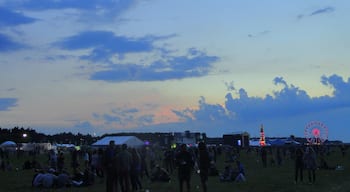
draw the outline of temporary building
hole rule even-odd
[[[143,146],[144,146],[144,142],[138,138],[134,136],[106,136],[92,144],[93,147],[105,147],[109,145],[110,141],[114,141],[115,143],[115,145],[121,145],[125,144],[129,147],[135,148],[139,148]]]
[[[18,145],[13,141],[6,141],[4,142],[0,145],[0,146],[5,147],[15,147]]]
[[[285,145],[286,142],[284,140],[280,139],[275,139],[273,140],[269,140],[268,143],[273,146],[281,146]]]

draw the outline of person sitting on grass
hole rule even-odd
[[[221,182],[225,182],[232,181],[233,179],[233,170],[231,166],[232,165],[226,165],[224,170],[220,175],[220,180]]]
[[[214,161],[212,161],[210,162],[209,171],[209,176],[218,176],[219,175],[219,171],[217,169]]]
[[[150,178],[152,182],[160,181],[161,182],[169,182],[170,180],[170,176],[166,169],[162,168],[158,165],[156,165],[154,169],[152,171],[151,176]]]
[[[235,182],[242,182],[246,181],[245,172],[244,168],[241,162],[240,161],[236,161],[237,169],[236,173],[234,174],[236,175],[235,178]]]
[[[39,170],[38,173],[35,174],[32,181],[32,185],[33,187],[44,188],[51,188],[55,186],[55,183],[57,179],[57,177],[54,173],[56,172],[52,169],[48,170],[50,171]]]

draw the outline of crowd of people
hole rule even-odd
[[[38,162],[34,156],[31,160],[26,160],[23,165],[23,169],[31,169],[35,170],[32,181],[32,186],[36,188],[50,188],[81,187],[93,185],[95,182],[105,183],[106,191],[116,192],[141,191],[143,188],[144,178],[151,182],[168,182],[175,178],[178,184],[179,192],[188,191],[192,188],[191,184],[191,180],[196,172],[199,178],[202,192],[207,192],[208,188],[207,183],[209,177],[213,176],[221,182],[244,182],[248,179],[246,173],[244,164],[241,160],[240,155],[242,149],[234,147],[224,146],[208,146],[203,142],[199,142],[197,147],[190,147],[185,144],[181,144],[176,149],[168,148],[161,148],[155,149],[151,147],[146,147],[138,149],[129,147],[125,144],[121,145],[115,145],[114,141],[110,141],[109,145],[104,148],[92,148],[80,150],[73,149],[69,151],[70,158],[67,157],[67,152],[51,150],[48,153],[48,159],[47,163]],[[257,157],[261,158],[261,164],[264,169],[270,166],[281,166],[288,155],[295,162],[294,181],[296,183],[304,182],[303,178],[305,170],[307,171],[308,180],[310,184],[316,183],[316,170],[321,168],[328,169],[332,169],[335,167],[329,166],[323,155],[328,152],[325,150],[315,149],[311,146],[293,146],[291,147],[267,147],[247,148],[245,152],[250,153],[256,151]],[[216,158],[222,154],[224,155],[224,165],[221,171],[216,168]],[[1,156],[1,167],[3,170],[12,168],[5,156]],[[345,155],[345,150],[342,150],[342,155]]]

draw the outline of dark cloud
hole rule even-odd
[[[141,38],[130,38],[122,36],[116,36],[113,32],[107,31],[86,31],[73,36],[67,38],[59,42],[56,42],[55,45],[67,50],[72,50],[93,49],[89,55],[82,56],[81,59],[89,60],[95,62],[100,61],[104,62],[108,62],[110,57],[116,54],[120,54],[120,55],[128,53],[144,52],[148,52],[154,50],[153,42],[162,38],[163,37],[156,37],[148,36]]]
[[[29,17],[26,16],[20,13],[15,12],[11,10],[7,9],[3,7],[0,7],[0,28],[2,27],[11,26],[15,26],[23,24],[27,24],[32,23],[36,21],[36,19]]]
[[[227,122],[242,121],[244,122],[283,118],[287,118],[295,116],[300,116],[318,113],[325,113],[345,108],[350,108],[350,78],[345,82],[341,76],[333,75],[328,77],[324,76],[321,79],[322,84],[330,87],[334,90],[332,96],[310,97],[307,92],[293,85],[289,85],[282,77],[276,77],[273,82],[277,85],[283,85],[282,89],[278,91],[274,91],[272,95],[267,95],[264,97],[257,97],[249,96],[247,92],[243,89],[239,89],[236,93],[237,97],[233,97],[232,93],[227,93],[225,97],[226,99],[224,106],[217,104],[209,104],[205,102],[205,98],[201,97],[199,101],[199,110],[192,110],[186,109],[182,111],[174,111],[176,115],[185,120],[190,121],[194,121],[198,120],[203,121],[214,121],[214,120]]]
[[[18,99],[16,98],[0,98],[0,111],[6,111],[10,110],[10,108],[17,106]]]
[[[14,41],[8,36],[0,33],[0,52],[6,52],[18,50],[24,48],[28,47],[25,45]]]
[[[320,9],[316,10],[309,15],[312,16],[320,14],[323,14],[330,13],[335,11],[335,8],[330,6]]]
[[[210,71],[214,62],[218,61],[219,58],[215,56],[209,56],[202,52],[196,50],[191,49],[186,56],[169,56],[161,60],[156,61],[149,65],[123,64],[115,65],[106,70],[99,71],[92,74],[90,78],[92,80],[101,80],[111,82],[138,81],[160,81],[176,79],[181,79],[195,77],[199,77],[207,75]]]

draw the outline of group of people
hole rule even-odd
[[[171,173],[173,168],[177,168],[177,177],[179,185],[179,191],[181,192],[185,190],[190,192],[191,184],[191,178],[195,169],[199,175],[203,192],[207,192],[207,182],[212,166],[213,159],[210,154],[205,142],[200,142],[195,152],[189,149],[186,144],[182,144],[170,157],[163,156],[164,160],[169,159],[175,162],[164,162],[165,168],[150,159],[149,158],[151,171],[149,175],[147,169],[143,168],[141,161],[145,159],[140,157],[136,149],[127,150],[127,146],[123,145],[119,149],[112,140],[105,152],[104,164],[106,167],[106,187],[107,191],[116,191],[120,188],[122,192],[131,190],[135,191],[142,188],[140,177],[144,174],[149,178],[151,182],[169,182],[171,178]]]
[[[240,159],[240,150],[235,148],[222,149],[226,154],[224,170],[219,174],[215,167],[214,153],[210,152],[209,148],[204,142],[200,142],[197,147],[189,147],[185,144],[180,145],[177,149],[167,149],[163,148],[163,154],[161,148],[146,148],[141,149],[130,148],[125,144],[120,146],[115,145],[114,141],[110,141],[108,147],[101,149],[93,149],[90,154],[83,150],[78,154],[77,149],[71,152],[71,158],[72,174],[67,173],[63,152],[56,153],[49,151],[49,169],[39,169],[40,165],[37,161],[26,161],[23,167],[33,168],[37,170],[33,178],[32,186],[37,187],[55,187],[88,186],[93,184],[97,177],[101,177],[101,182],[106,182],[106,191],[119,191],[123,192],[132,191],[137,191],[142,189],[142,177],[145,175],[150,182],[169,182],[173,177],[173,170],[177,169],[176,174],[179,191],[190,191],[191,187],[191,177],[196,176],[192,173],[197,173],[200,179],[202,192],[207,192],[207,183],[209,176],[214,174],[222,182],[243,182],[247,180],[244,166]],[[295,146],[292,148],[282,148],[279,150],[276,148],[257,148],[260,152],[260,156],[266,161],[262,161],[262,166],[266,168],[268,156],[272,157],[275,151],[277,157],[276,165],[281,163],[278,156],[288,157],[285,154],[290,154],[295,163],[295,172],[294,183],[304,182],[303,177],[306,169],[310,185],[316,182],[316,169],[320,167],[317,164],[316,152],[312,146],[303,147],[299,146]],[[247,153],[252,150],[247,148]],[[149,173],[147,167],[151,168]]]
[[[52,168],[51,168],[47,170],[45,169],[35,169],[35,173],[32,180],[32,187],[39,188],[58,188],[73,187],[88,186],[93,184],[95,179],[94,174],[87,169],[86,168],[84,172],[78,171],[80,172],[75,172],[72,176],[69,172],[65,171],[58,171]]]
[[[127,192],[131,190],[136,191],[143,188],[140,180],[142,169],[143,171],[142,164],[142,158],[137,150],[135,149],[128,150],[126,144],[124,144],[120,147],[115,145],[114,141],[110,141],[109,145],[105,151],[103,162],[105,168],[106,178],[106,186],[107,192],[111,192],[118,191],[119,186],[122,192]]]
[[[308,176],[309,184],[311,184],[315,183],[316,179],[317,160],[315,151],[314,150],[312,147],[307,147],[304,152],[302,148],[300,147],[296,149],[295,154],[295,178],[294,183],[303,182],[303,170],[306,169],[308,173]]]
[[[119,191],[124,192],[141,190],[143,188],[141,180],[145,175],[150,182],[169,182],[175,169],[180,192],[185,191],[190,191],[191,185],[191,178],[196,172],[200,179],[202,191],[206,192],[208,177],[212,175],[218,176],[219,172],[215,167],[216,150],[210,149],[204,142],[200,142],[197,147],[189,147],[185,144],[181,144],[175,149],[170,149],[152,148],[151,147],[139,149],[129,148],[126,144],[119,146],[112,140],[106,148],[102,148],[89,150],[79,150],[73,149],[70,151],[71,155],[71,163],[67,164],[65,158],[67,154],[59,150],[58,152],[51,150],[48,154],[48,162],[44,169],[38,162],[32,161],[26,161],[23,166],[27,168],[36,170],[32,182],[32,187],[48,188],[75,187],[88,186],[93,184],[100,178],[100,182],[105,182],[106,191],[116,192]],[[237,170],[232,171],[235,181],[245,181],[245,175],[243,166],[238,160],[237,162]],[[67,171],[70,164],[72,175]],[[162,156],[161,150],[165,151]]]

